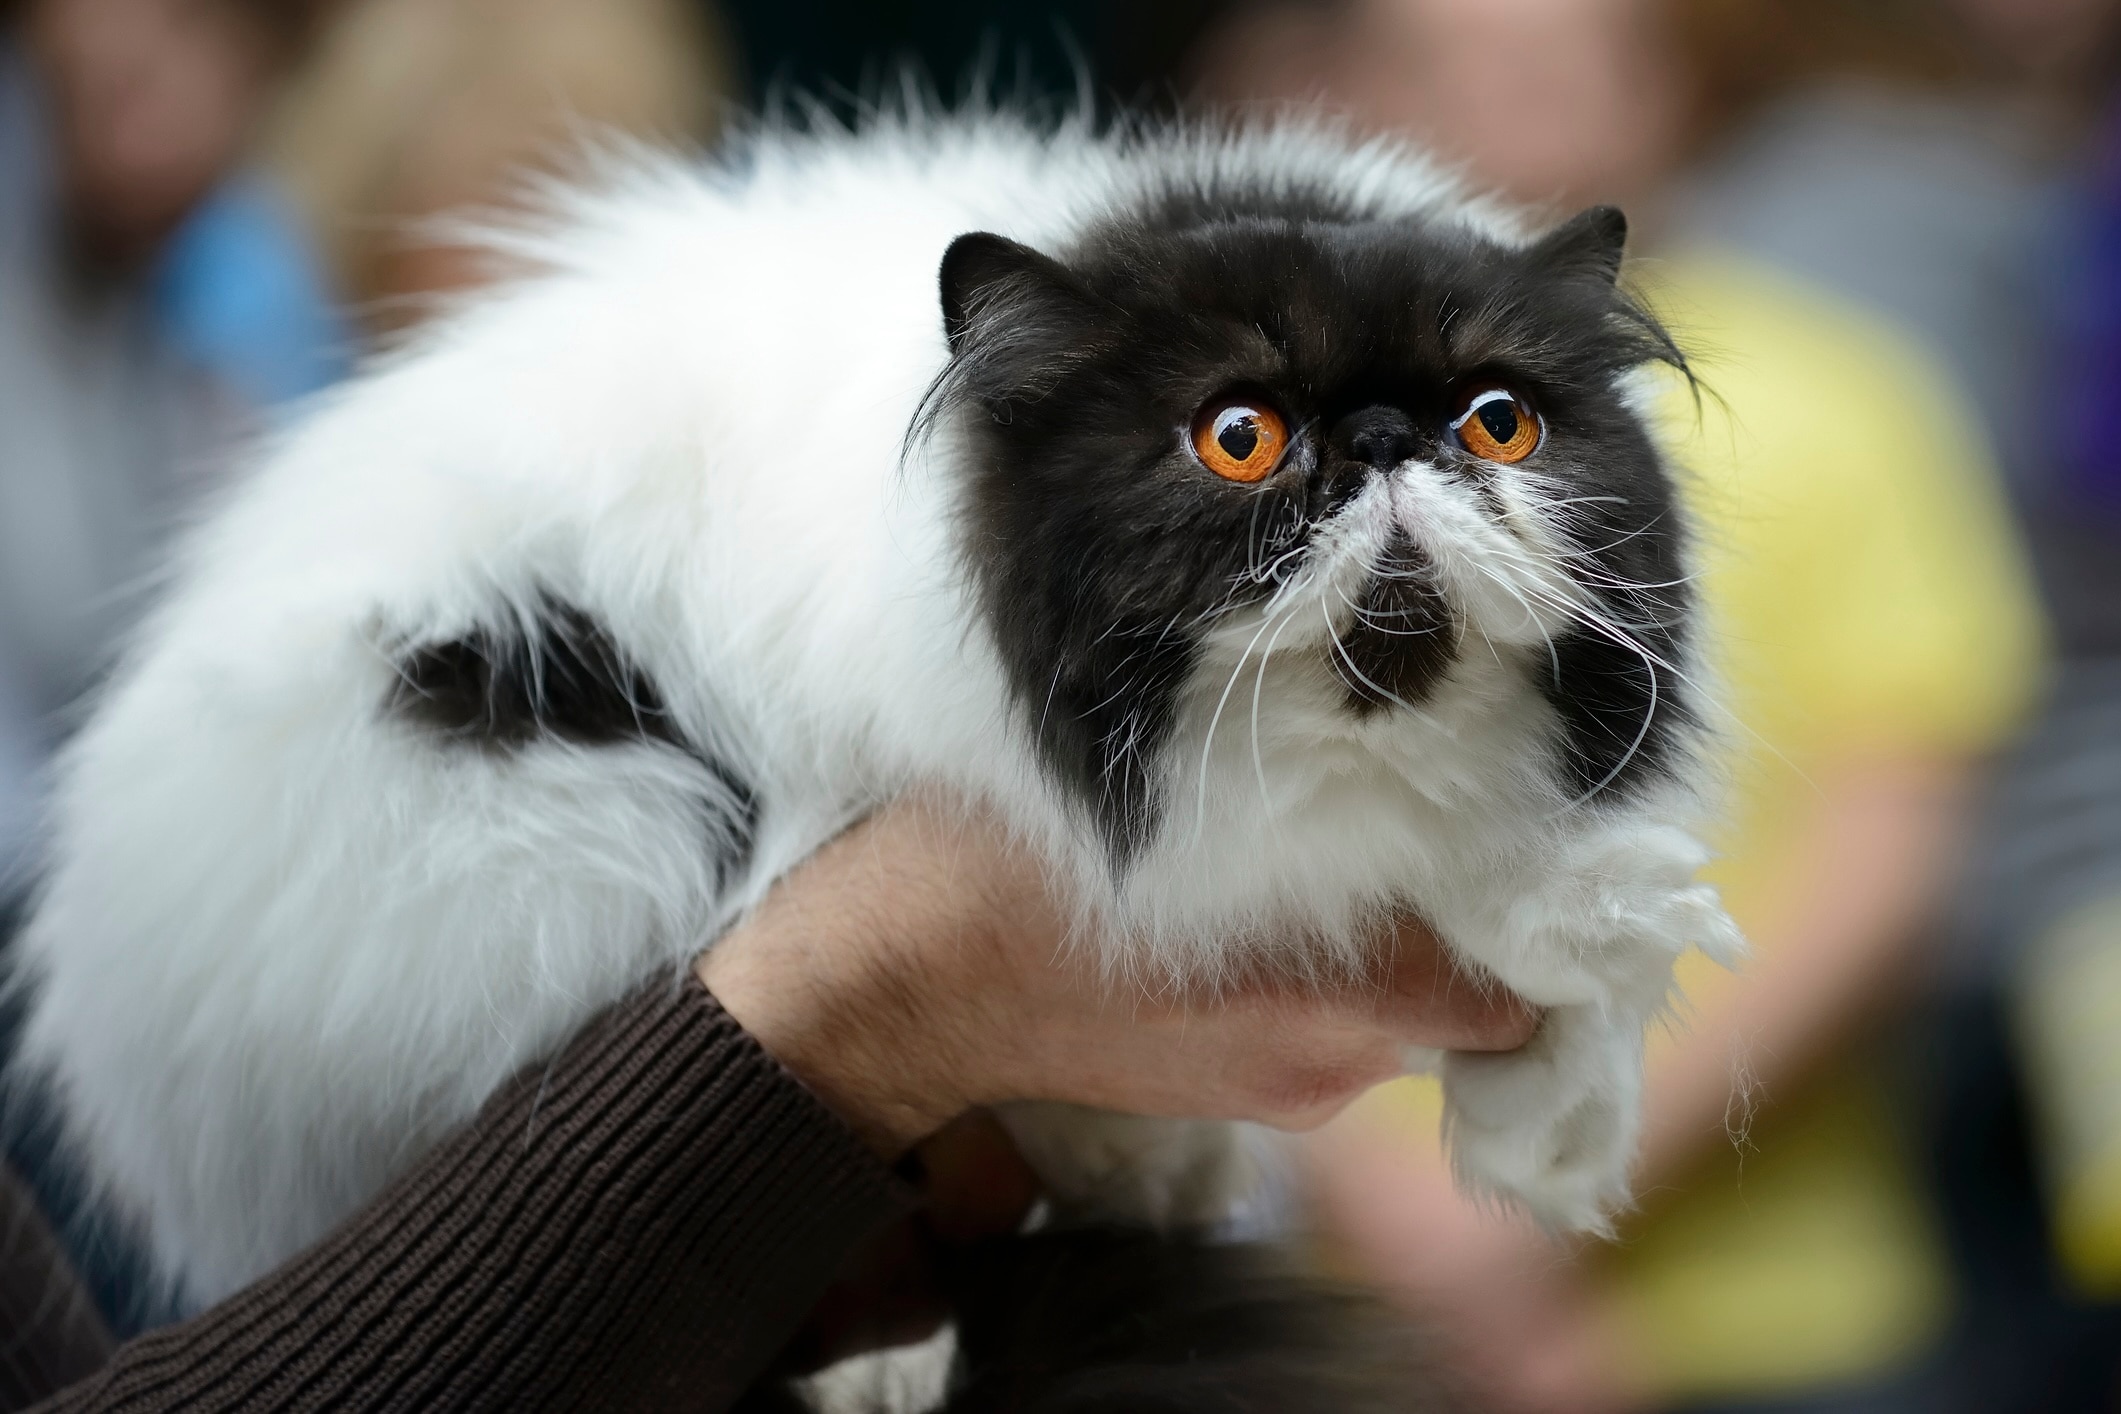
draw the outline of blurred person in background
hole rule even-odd
[[[2094,1333],[2109,1342],[2111,1370],[2121,1375],[2121,133],[2121,121],[2109,119],[2093,140],[2082,177],[2066,205],[2071,237],[2059,266],[2068,295],[2051,303],[2057,331],[2046,368],[2055,412],[2041,429],[2053,439],[2054,474],[2034,491],[2032,523],[2057,611],[2062,654],[2046,707],[2003,773],[1984,835],[1983,868],[1971,893],[1975,979],[2001,978],[2001,1028],[2024,1069],[2055,1246],[2072,1295],[2104,1301],[2109,1317]],[[2075,1313],[2050,1301],[2020,1303],[2027,1321],[2071,1319]]]
[[[2121,6],[2108,0],[1792,0],[1769,6],[1682,0],[1671,9],[1709,110],[1701,127],[1712,136],[1671,199],[1674,234],[1747,252],[1865,305],[1922,343],[1952,373],[1982,418],[2015,501],[2028,521],[2061,630],[2092,597],[2068,582],[2086,568],[2063,542],[2076,539],[2045,505],[2061,449],[2044,428],[2027,425],[2024,411],[2044,396],[2057,302],[2072,303],[2055,278],[2064,255],[2066,194],[2121,36]]]
[[[1700,153],[1720,95],[1688,49],[1679,10],[1658,0],[1348,0],[1347,4],[1256,9],[1207,48],[1204,73],[1210,93],[1285,101],[1324,96],[1362,125],[1405,132],[1468,166],[1472,179],[1561,212],[1595,200],[1625,205],[1652,251],[1637,276],[1695,357],[1707,396],[1668,389],[1708,563],[1703,587],[1716,629],[1707,650],[1727,685],[1735,812],[1718,878],[1758,952],[1739,976],[1685,975],[1685,1024],[1652,1050],[1639,1212],[1612,1250],[1574,1251],[1453,1195],[1434,1137],[1434,1089],[1405,1083],[1333,1127],[1314,1150],[1323,1214],[1354,1259],[1457,1328],[1475,1370],[1507,1407],[1544,1411],[1650,1408],[1923,1410],[1953,1407],[1921,1364],[1945,1333],[1954,1302],[1946,1251],[1901,1132],[1904,1115],[1879,1068],[1876,1042],[1923,981],[1978,767],[2012,727],[2033,688],[2039,633],[1976,401],[1916,339],[1865,309],[1689,231],[1672,178]]]
[[[1985,1217],[2022,1188],[2031,1192],[2030,1240],[2006,1246],[1971,1220],[1971,1249],[1994,1274],[1993,1318],[2010,1368],[2085,1367],[2102,1375],[2108,1407],[2121,1407],[2121,554],[2121,200],[2121,94],[2114,83],[2121,5],[2078,0],[2011,5],[1998,0],[1959,0],[2021,70],[2046,76],[2039,95],[2059,137],[2077,140],[2052,200],[2053,232],[2028,309],[2046,334],[2033,374],[2046,415],[2021,431],[2040,457],[2020,496],[2056,625],[2059,655],[2053,685],[2038,719],[2005,766],[1986,817],[1969,898],[1967,975],[1957,1000],[1962,1029],[1991,1043],[2000,1082],[1981,1072],[1965,1077],[1939,1108],[1958,1166],[1983,1180],[1954,1193],[1955,1207]],[[2029,1142],[2035,1163],[2015,1161]]]
[[[0,13],[0,943],[34,870],[37,775],[139,604],[164,537],[225,464],[233,446],[268,423],[277,407],[327,384],[346,367],[346,334],[297,222],[248,161],[258,125],[285,75],[298,63],[322,0],[27,0]],[[126,1330],[153,1309],[126,1254],[94,1228],[30,1100],[11,1087],[4,1115],[7,1154],[81,1246],[82,1264],[100,1300]],[[0,1050],[12,1033],[13,1003],[0,1010]]]
[[[2121,652],[2121,526],[2108,485],[2121,397],[2115,290],[2121,288],[2109,106],[2121,11],[2111,0],[1787,0],[1774,6],[1682,5],[1675,16],[1723,119],[1675,201],[1674,227],[1788,268],[1867,306],[1928,347],[1979,410],[2025,531],[2056,638],[2054,675],[2042,709],[1992,785],[1954,909],[1945,972],[1926,1009],[1912,1068],[1941,1216],[1962,1282],[1948,1365],[1958,1408],[2059,1409],[2121,1405],[2121,1169],[2121,932],[2110,903],[2121,877],[2121,691],[2113,664]]]
[[[257,425],[266,408],[325,384],[343,367],[343,336],[299,232],[266,187],[242,172],[249,142],[279,80],[297,59],[315,7],[286,0],[26,0],[0,16],[0,398],[0,683],[0,730],[31,763],[52,749],[66,709],[99,671],[164,532],[234,439]],[[0,864],[0,893],[17,886],[28,831],[18,827]],[[24,818],[27,771],[1,784],[0,817]]]

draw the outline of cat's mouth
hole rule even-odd
[[[1409,461],[1380,478],[1365,510],[1373,550],[1365,558],[1366,576],[1362,593],[1348,596],[1358,601],[1389,584],[1423,576],[1454,616],[1460,632],[1496,645],[1540,645],[1568,625],[1582,591],[1565,569],[1558,549],[1544,533],[1524,488],[1510,486],[1508,468],[1494,468],[1495,476],[1469,476],[1458,466]]]
[[[1371,577],[1358,595],[1347,599],[1345,621],[1329,616],[1331,638],[1326,647],[1331,667],[1347,689],[1348,705],[1362,716],[1391,705],[1410,709],[1426,699],[1456,659],[1463,628],[1437,578],[1434,561],[1409,535],[1402,531],[1391,536],[1372,567]]]
[[[1418,709],[1435,694],[1464,654],[1468,640],[1484,646],[1476,651],[1540,649],[1566,630],[1583,593],[1538,539],[1511,526],[1493,488],[1477,486],[1456,469],[1410,460],[1371,475],[1361,490],[1313,528],[1294,573],[1280,582],[1256,612],[1230,620],[1213,651],[1234,676],[1255,658],[1302,657],[1329,670],[1348,710],[1363,719],[1389,708]]]
[[[1324,626],[1317,647],[1358,715],[1420,706],[1449,674],[1469,637],[1493,645],[1538,645],[1564,626],[1568,603],[1580,592],[1541,549],[1507,521],[1494,487],[1475,484],[1455,469],[1410,460],[1378,474],[1313,537],[1313,572],[1306,593]]]

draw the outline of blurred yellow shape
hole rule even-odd
[[[1869,759],[1974,759],[2000,743],[2023,712],[2037,680],[2040,623],[1985,447],[1947,382],[1891,331],[1800,284],[1731,260],[1652,262],[1645,292],[1691,354],[1705,395],[1674,386],[1664,404],[1698,528],[1711,660],[1730,712],[1715,724],[1728,757],[1732,808],[1713,875],[1741,924],[1768,947],[1798,885],[1815,779]],[[1949,1277],[1931,1221],[1899,1147],[1891,1101],[1854,1054],[1795,1090],[1769,1092],[1751,1129],[1704,1158],[1679,1191],[1651,1194],[1610,1263],[1613,1298],[1653,1389],[1666,1399],[1761,1395],[1822,1386],[1883,1372],[1937,1336],[1950,1306]],[[1682,960],[1681,986],[1696,1003],[1730,993],[1742,1019],[1744,981],[1695,956]]]
[[[2121,895],[2098,899],[2069,914],[2034,946],[2018,974],[2012,1021],[2039,1113],[2054,1205],[2055,1246],[2070,1277],[2086,1296],[2108,1299],[2121,1295]]]

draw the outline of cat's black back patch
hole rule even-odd
[[[481,625],[456,638],[417,645],[400,656],[390,706],[400,715],[451,739],[484,746],[519,747],[548,736],[588,746],[646,739],[689,749],[667,716],[655,685],[623,655],[604,628],[579,608],[541,596],[529,621]]]
[[[721,875],[726,881],[748,856],[760,813],[755,788],[733,764],[688,739],[670,716],[654,680],[627,655],[601,623],[580,608],[550,595],[539,595],[530,612],[501,615],[453,638],[411,644],[395,657],[396,678],[385,705],[391,713],[426,730],[446,744],[512,752],[546,740],[592,747],[648,742],[678,750],[700,762],[722,787],[726,806],[712,833],[722,842]]]

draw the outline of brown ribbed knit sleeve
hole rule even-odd
[[[128,1343],[102,1372],[41,1408],[47,1411],[723,1410],[787,1341],[847,1254],[908,1201],[883,1164],[689,979],[681,989],[662,983],[606,1014],[550,1063],[529,1071],[487,1104],[478,1119],[317,1248],[206,1314]]]

